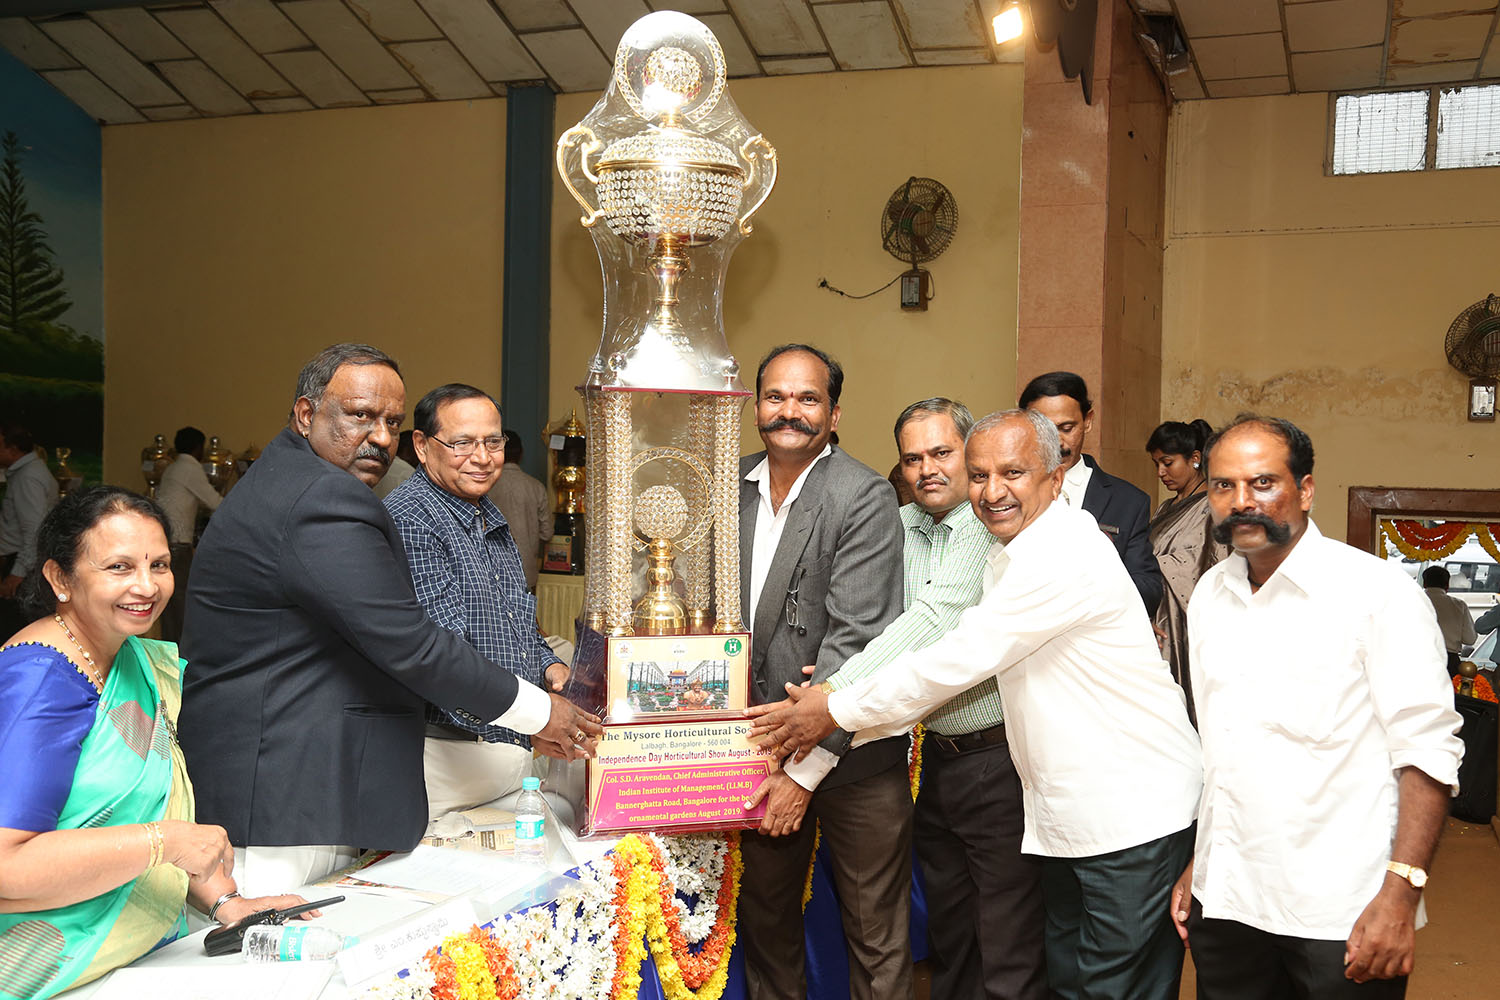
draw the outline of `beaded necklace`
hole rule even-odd
[[[89,680],[98,693],[102,693],[104,682],[90,653],[82,645],[60,614],[55,614],[54,619],[59,626],[81,654],[87,665],[87,670],[74,663],[75,668]]]

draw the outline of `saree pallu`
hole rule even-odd
[[[1190,598],[1199,578],[1229,553],[1227,547],[1213,541],[1206,493],[1196,493],[1185,498],[1168,500],[1161,505],[1148,525],[1148,537],[1165,583],[1162,598],[1152,622],[1165,636],[1163,652],[1171,668],[1173,677],[1184,689],[1189,717],[1196,729],[1196,715],[1191,684],[1186,614]]]
[[[130,637],[118,653],[100,698],[93,725],[83,740],[71,790],[57,822],[58,831],[193,819],[193,797],[182,755],[175,742],[175,724],[181,700],[181,668],[175,645]],[[0,996],[39,1000],[90,981],[145,954],[159,944],[182,935],[186,929],[183,911],[188,875],[165,862],[121,886],[93,898],[50,910],[0,915]],[[149,845],[143,829],[137,850],[144,854]]]

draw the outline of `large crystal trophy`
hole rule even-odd
[[[725,339],[722,300],[728,263],[776,181],[776,150],[740,113],[727,91],[724,53],[712,31],[689,15],[664,11],[639,19],[620,40],[610,84],[588,116],[560,136],[555,157],[564,186],[577,201],[601,262],[605,289],[602,337],[582,384],[587,435],[585,598],[570,698],[632,731],[618,736],[637,745],[673,744],[676,761],[692,756],[663,721],[688,716],[723,719],[726,734],[742,716],[748,694],[749,639],[740,608],[738,477],[740,415],[749,394]],[[622,745],[611,730],[590,773],[587,828],[618,831],[651,824],[632,820],[661,814],[660,827],[708,829],[750,825],[735,803],[734,817],[681,808],[629,810],[601,806],[597,777],[607,766],[605,747]],[[736,734],[731,741],[740,757],[745,742]]]

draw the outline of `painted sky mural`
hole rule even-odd
[[[29,426],[56,468],[56,447],[71,448],[70,467],[92,481],[98,479],[102,438],[103,351],[101,138],[99,124],[9,54],[0,50],[0,410]]]

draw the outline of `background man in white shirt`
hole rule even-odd
[[[807,345],[784,345],[769,352],[757,372],[756,424],[767,450],[741,460],[740,507],[741,593],[751,627],[752,703],[778,695],[784,683],[803,680],[803,666],[814,663],[816,682],[835,672],[902,612],[902,525],[888,481],[829,442],[839,420],[843,369],[823,352]],[[850,993],[854,1000],[906,1000],[913,990],[909,933],[912,811],[905,734],[848,753],[848,735],[836,734],[799,768],[773,773],[755,789],[747,809],[764,799],[767,809],[759,831],[741,838],[745,868],[738,914],[751,1000],[785,1000],[806,995],[801,894],[812,850],[814,821],[820,824],[841,909],[850,960]]]
[[[210,483],[202,464],[206,437],[200,429],[189,426],[178,430],[174,437],[175,460],[163,473],[157,492],[157,501],[166,514],[171,528],[170,548],[174,583],[173,594],[160,618],[161,636],[165,641],[178,642],[181,635],[194,547],[195,528],[200,507],[213,512],[223,499]]]
[[[1205,783],[1194,858],[1174,890],[1173,919],[1192,948],[1200,1000],[1402,997],[1413,961],[1415,929],[1423,920],[1419,901],[1463,755],[1441,638],[1429,604],[1401,568],[1322,536],[1309,518],[1314,496],[1312,443],[1290,421],[1244,415],[1209,440],[1204,452],[1215,537],[1235,552],[1204,575],[1194,591],[1188,615],[1193,683],[1204,753]]]
[[[0,640],[23,627],[28,619],[20,611],[14,599],[22,579],[33,569],[37,531],[42,520],[59,499],[58,483],[45,464],[34,452],[35,442],[29,429],[18,423],[0,423],[0,467],[6,470],[6,492],[0,507]]]
[[[836,725],[856,733],[855,744],[903,730],[937,705],[982,681],[997,677],[1004,705],[1009,748],[1021,781],[1025,818],[1022,851],[1043,856],[1047,971],[1052,991],[1067,999],[1176,1000],[1184,951],[1168,919],[1154,908],[1168,903],[1175,865],[1190,857],[1201,778],[1197,737],[1187,719],[1184,696],[1158,652],[1155,636],[1130,577],[1088,511],[1056,502],[1063,473],[1056,427],[1038,412],[1009,411],[984,418],[971,431],[966,448],[970,501],[978,518],[1001,543],[988,552],[984,597],[938,643],[897,657],[876,674],[838,691],[788,686],[789,702],[752,709],[772,748],[805,747]]]
[[[1475,623],[1466,604],[1447,593],[1452,575],[1442,566],[1430,566],[1422,572],[1423,591],[1432,604],[1447,655],[1447,669],[1450,675],[1457,675],[1463,644],[1475,644],[1478,639]]]
[[[520,463],[524,456],[524,448],[519,434],[511,429],[504,429],[506,441],[502,472],[489,494],[490,499],[504,515],[520,554],[527,587],[534,592],[537,584],[541,543],[552,539],[554,518],[547,489],[542,482],[525,472]]]

